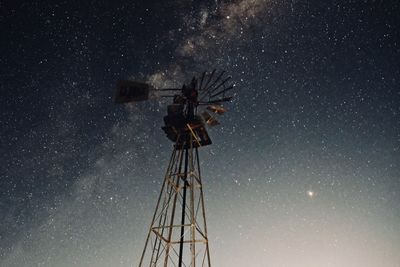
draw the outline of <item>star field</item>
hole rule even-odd
[[[295,266],[398,267],[400,262],[400,150],[400,43],[400,5],[394,1],[286,1],[258,0],[212,1],[169,0],[165,1],[58,1],[0,2],[0,28],[3,37],[0,41],[0,117],[1,131],[0,150],[0,267],[63,266],[137,266],[173,145],[160,129],[168,100],[160,99],[123,106],[113,104],[115,84],[120,78],[145,81],[157,87],[180,86],[205,70],[227,70],[235,83],[235,99],[226,105],[228,112],[217,118],[222,124],[209,130],[213,145],[200,149],[212,262],[213,266]]]

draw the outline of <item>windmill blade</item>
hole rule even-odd
[[[214,75],[216,71],[216,69],[214,69],[211,73],[205,85],[204,86],[204,88],[200,88],[198,89],[200,90],[204,90],[205,87],[206,89],[208,85],[211,81],[212,79],[212,78]]]
[[[226,97],[224,98],[219,99],[215,100],[212,100],[204,102],[199,102],[198,105],[203,105],[218,104],[223,102],[227,102],[231,100],[234,97]]]
[[[209,92],[210,95],[218,90],[220,87],[225,85],[227,81],[229,81],[232,77],[230,76],[225,79],[217,86],[212,90]]]
[[[210,96],[210,98],[213,98],[220,95],[225,93],[233,89],[234,87],[234,85],[232,85],[228,87],[215,94]]]
[[[208,89],[209,90],[214,87],[216,83],[217,84],[223,75],[224,75],[225,71],[222,71],[220,74],[215,80],[212,84],[207,87],[204,88],[204,93],[207,93]]]
[[[214,92],[219,91],[217,90],[223,86],[225,88],[226,81],[227,82],[233,77],[230,77],[230,76],[226,78],[221,82],[214,88],[213,88],[206,93],[208,94],[204,94],[200,99],[201,100],[205,99],[208,95],[210,97]]]
[[[199,90],[201,90],[202,86],[206,73],[207,72],[203,72],[202,75],[199,85],[198,89],[199,87]]]
[[[217,105],[208,105],[206,109],[212,112],[220,115],[223,114],[227,111],[224,107]]]
[[[207,97],[207,95],[210,96],[212,92],[215,92],[221,85],[222,84],[223,84],[227,81],[223,81],[219,84],[218,84],[221,80],[225,73],[225,71],[222,71],[214,81],[210,84],[206,85],[201,93],[200,98],[201,99],[203,99]],[[229,77],[225,80],[229,79],[228,80],[230,79]]]
[[[204,121],[207,125],[211,127],[214,126],[221,124],[212,116],[206,111],[205,111],[201,113],[201,115]]]

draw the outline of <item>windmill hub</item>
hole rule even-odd
[[[196,147],[209,145],[212,143],[205,127],[206,122],[202,116],[196,114],[196,110],[198,105],[198,91],[196,87],[197,81],[194,77],[188,86],[184,85],[183,86],[180,94],[174,95],[173,104],[167,106],[167,116],[164,117],[165,126],[162,128],[170,141],[175,142],[176,148],[190,146]],[[191,142],[189,137],[193,137]],[[186,145],[182,146],[183,142]]]

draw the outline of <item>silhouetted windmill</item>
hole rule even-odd
[[[224,114],[226,110],[221,103],[230,101],[232,97],[228,95],[234,86],[228,83],[232,77],[225,77],[225,72],[216,73],[215,69],[210,73],[204,72],[199,79],[194,77],[189,85],[183,85],[181,89],[171,88],[157,89],[145,83],[129,81],[118,81],[115,103],[123,103],[148,100],[152,92],[159,92],[161,97],[170,97],[174,100],[167,108],[167,114],[164,118],[165,124],[162,128],[168,137],[174,144],[172,153],[151,224],[140,261],[139,267],[146,266],[154,267],[159,266],[193,266],[211,266],[204,202],[202,177],[201,177],[198,148],[212,143],[205,126],[214,126],[220,123],[209,113],[218,114]],[[166,95],[169,91],[174,94]]]

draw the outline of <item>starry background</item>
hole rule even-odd
[[[113,98],[116,81],[123,78],[147,81],[157,86],[180,86],[194,75],[214,68],[223,69],[232,75],[236,85],[235,100],[227,105],[229,112],[219,118],[221,125],[208,131],[215,144],[201,149],[201,155],[212,262],[214,266],[301,266],[400,267],[400,88],[400,4],[395,1],[281,1],[263,0],[209,1],[172,0],[156,1],[0,1],[0,65],[0,127],[0,265],[5,267],[44,266],[137,266],[172,145],[160,129],[167,103],[160,99],[128,106],[114,105]]]

